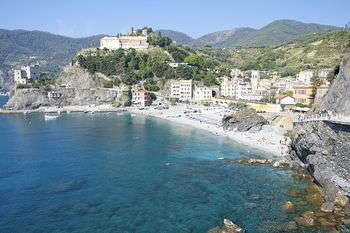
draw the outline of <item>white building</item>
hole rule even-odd
[[[220,88],[220,95],[224,97],[227,97],[236,98],[237,96],[238,83],[241,81],[237,78],[223,77],[221,81]]]
[[[298,81],[305,82],[311,82],[312,77],[314,77],[314,71],[306,70],[308,71],[302,71],[298,73],[296,77]]]
[[[168,65],[173,68],[176,68],[181,65],[188,65],[188,63],[182,62],[167,62]]]
[[[317,77],[322,78],[327,78],[332,72],[332,70],[330,69],[324,69],[322,70],[318,70],[317,73]]]
[[[195,101],[208,101],[212,100],[215,96],[215,92],[212,88],[203,86],[204,87],[200,87],[196,86],[194,89],[194,93],[193,98]]]
[[[250,99],[250,96],[252,96],[252,89],[250,84],[238,78],[234,78],[224,77],[222,80],[220,87],[220,95],[224,97],[230,97],[236,99]]]
[[[39,70],[39,65],[35,65],[33,66],[23,66],[18,70],[14,70],[14,80],[16,84],[26,84],[30,83],[35,79],[39,78],[40,75]]]
[[[273,86],[278,92],[291,91],[293,90],[293,86],[295,85],[296,81],[296,79],[290,77],[288,78],[281,78],[277,80],[273,83]]]
[[[279,104],[290,105],[294,105],[295,103],[295,99],[293,97],[285,95],[279,95],[281,96],[277,96],[276,99],[276,103]]]
[[[171,91],[170,95],[172,98],[176,98],[181,101],[191,101],[193,97],[193,81],[191,80],[174,80],[171,84]]]
[[[260,72],[256,70],[252,70],[251,73],[251,82],[252,90],[255,91],[258,89],[260,80]]]
[[[120,48],[125,49],[129,49],[131,48],[140,50],[142,49],[146,49],[149,47],[149,43],[147,41],[147,36],[115,36],[113,37],[103,37],[100,41],[100,48],[102,49],[107,48],[105,49],[115,50]]]

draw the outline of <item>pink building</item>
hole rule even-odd
[[[147,91],[143,90],[138,90],[140,91],[135,91],[132,96],[132,103],[138,105],[147,106],[151,105],[152,102],[151,97],[151,93]]]

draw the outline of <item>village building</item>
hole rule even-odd
[[[220,95],[224,97],[227,97],[236,98],[237,96],[238,83],[241,81],[237,78],[223,77],[220,84]]]
[[[281,92],[288,91],[292,91],[293,89],[293,87],[296,81],[296,79],[291,77],[286,77],[288,78],[281,78],[272,83],[272,87],[276,89],[276,91]]]
[[[175,80],[171,82],[170,95],[171,98],[175,98],[181,101],[191,101],[193,97],[193,81],[191,80]]]
[[[293,96],[295,99],[295,103],[298,104],[302,104],[306,105],[313,104],[314,102],[314,88],[311,82],[301,82],[296,84],[295,84],[293,88]]]
[[[151,105],[152,102],[151,93],[147,91],[143,90],[139,90],[132,93],[132,103],[136,105],[147,106]]]
[[[61,98],[62,94],[62,93],[55,91],[49,91],[47,94],[48,98],[51,100],[56,100],[60,98]]]
[[[315,74],[314,71],[308,70],[304,71],[302,71],[297,74],[296,79],[301,82],[311,82],[312,76],[313,78]]]
[[[209,101],[213,99],[216,95],[216,91],[209,87],[201,86],[195,86],[194,91],[193,100],[196,101]]]
[[[260,72],[256,70],[252,70],[251,73],[251,86],[253,91],[256,91],[258,89],[260,80]]]
[[[103,49],[107,49],[114,50],[122,48],[120,49],[135,49],[139,50],[146,49],[150,46],[147,40],[147,30],[143,30],[141,35],[138,35],[135,30],[131,28],[128,35],[120,35],[109,37],[103,37],[100,41],[100,48]]]
[[[241,79],[237,78],[223,77],[220,86],[220,95],[224,97],[227,97],[235,99],[251,99],[251,98],[255,99],[256,98],[251,96],[253,96],[252,89],[250,83],[245,82]]]
[[[280,96],[276,96],[276,104],[290,105],[294,105],[295,103],[295,99],[293,97],[286,95],[278,95]]]
[[[188,63],[182,62],[167,62],[168,65],[173,68],[176,68],[181,65],[188,65]]]
[[[322,78],[326,78],[330,76],[333,71],[332,69],[324,69],[322,70],[318,70],[317,73],[317,77]]]

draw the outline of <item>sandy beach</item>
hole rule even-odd
[[[258,132],[248,132],[228,131],[224,131],[221,125],[221,120],[224,115],[230,114],[222,108],[194,107],[189,108],[183,104],[179,106],[171,106],[169,109],[157,110],[149,108],[142,109],[131,108],[129,111],[136,114],[141,114],[165,119],[170,121],[187,125],[208,131],[218,136],[228,137],[236,142],[273,154],[279,160],[283,159],[288,150],[287,146],[282,143],[287,139],[283,136],[286,130],[280,127],[269,125],[263,126],[262,130]],[[195,113],[192,111],[198,111]]]

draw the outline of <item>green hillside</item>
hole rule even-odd
[[[248,38],[243,40],[236,45],[246,47],[269,47],[278,45],[286,43],[291,41],[295,39],[300,36],[315,33],[319,33],[327,31],[335,30],[339,30],[339,28],[334,26],[324,25],[309,23],[304,23],[292,20],[277,20],[255,32],[250,34]]]
[[[235,66],[246,70],[250,69],[267,70],[272,70],[287,74],[295,74],[295,73],[305,69],[320,69],[333,68],[339,64],[344,53],[350,52],[350,31],[343,30],[341,31],[336,31],[314,34],[300,37],[293,41],[287,44],[272,48],[251,48],[229,49],[223,50],[223,53],[216,52],[211,55],[216,56],[222,56]]]
[[[35,61],[39,61],[45,70],[57,70],[59,66],[67,65],[72,57],[82,48],[95,47],[99,46],[99,40],[103,35],[99,35],[85,38],[72,38],[39,31],[13,30],[0,30],[0,68],[5,70],[14,67],[31,63]]]
[[[233,30],[221,31],[205,35],[192,42],[191,45],[200,46],[210,45],[210,46],[222,48],[253,47],[271,47],[283,44],[288,43],[301,36],[316,33],[320,33],[328,31],[340,30],[341,28],[333,26],[299,22],[292,20],[277,20],[258,30],[250,28],[240,28]]]

